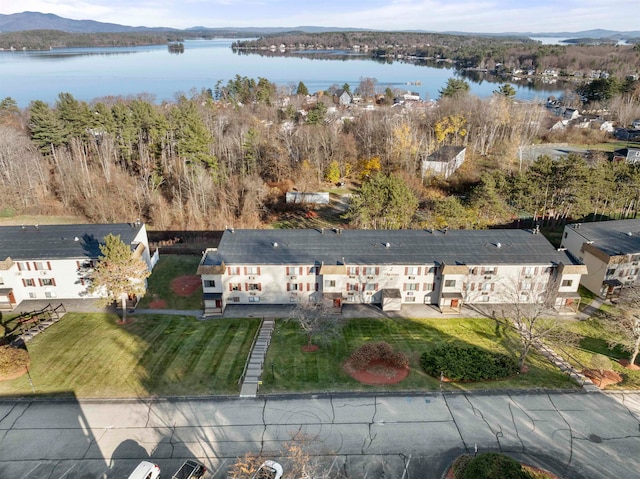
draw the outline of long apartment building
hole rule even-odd
[[[582,285],[599,296],[609,299],[619,297],[622,287],[640,285],[640,220],[636,219],[625,220],[607,221],[571,224],[566,226],[563,233],[562,244],[577,261],[586,265],[589,273],[581,278]]]
[[[557,250],[542,235],[522,230],[352,230],[330,229],[276,230],[229,230],[224,232],[218,247],[206,250],[197,269],[203,284],[205,314],[221,313],[228,304],[283,304],[324,301],[337,308],[346,303],[375,303],[385,310],[398,310],[405,304],[423,303],[436,306],[444,313],[458,313],[464,304],[499,304],[517,301],[532,302],[540,301],[544,292],[560,312],[576,313],[580,298],[577,291],[581,276],[586,273],[586,266],[573,263],[565,251]]]
[[[76,299],[89,297],[87,276],[101,254],[100,245],[108,234],[120,235],[122,241],[130,245],[134,254],[144,259],[150,270],[152,265],[145,225],[140,223],[126,223],[122,224],[85,224],[51,225],[5,226],[0,227],[0,309],[10,310],[25,300],[60,299]]]

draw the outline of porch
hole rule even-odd
[[[462,309],[463,303],[463,298],[462,293],[458,292],[451,292],[449,293],[443,293],[440,298],[438,306],[442,314],[460,314]]]
[[[558,312],[559,315],[574,315],[579,313],[579,307],[581,300],[581,296],[576,292],[562,292],[557,294],[556,300],[554,305],[554,309]]]
[[[611,279],[603,281],[600,295],[605,299],[610,300],[619,298],[620,296],[623,285],[623,283],[617,279]]]
[[[222,293],[203,293],[204,312],[204,316],[222,315],[224,311],[225,307],[222,296]]]
[[[15,308],[16,304],[15,295],[14,297],[13,288],[0,288],[0,311],[11,311]]]

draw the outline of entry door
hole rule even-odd
[[[459,300],[457,299],[452,299],[451,302],[451,307],[453,308],[457,308],[459,305]]]
[[[338,308],[341,307],[341,299],[334,299],[333,302],[333,306],[334,308]]]

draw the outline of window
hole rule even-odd
[[[416,300],[415,296],[409,296],[405,298],[405,301],[408,302],[415,302]]]
[[[27,271],[31,270],[30,264],[27,262],[18,262],[16,263],[19,271]]]
[[[410,275],[417,275],[418,273],[418,267],[413,266],[411,267],[407,267],[406,269],[407,273],[405,274]]]
[[[336,281],[334,280],[325,280],[324,283],[324,287],[327,288],[332,288],[336,287]]]
[[[248,275],[258,275],[259,273],[259,268],[256,266],[248,266],[246,269]]]
[[[616,270],[615,268],[609,268],[606,273],[607,276],[610,276],[615,274]]]
[[[249,283],[248,286],[248,291],[260,291],[261,289],[260,284],[254,283]]]
[[[349,266],[348,269],[348,274],[352,276],[358,275],[359,273],[359,268],[355,266]]]
[[[496,274],[497,272],[497,267],[493,266],[494,267],[485,267],[484,270],[484,274]]]
[[[35,280],[33,279],[24,279],[24,286],[33,287],[35,287]]]
[[[376,284],[374,283],[368,283],[364,285],[364,290],[367,291],[375,291],[376,289]]]
[[[418,289],[418,284],[416,283],[407,283],[406,285],[405,283],[406,290],[411,291],[417,291]]]
[[[287,291],[296,291],[300,290],[299,285],[298,283],[288,283]]]
[[[351,296],[347,298],[347,301],[350,302],[355,302],[355,297],[353,296]]]
[[[523,273],[525,276],[529,276],[534,274],[534,268],[532,267],[523,267]]]
[[[232,266],[228,267],[228,274],[231,275],[239,275],[240,273],[240,268],[241,267],[237,266],[230,267]]]
[[[215,280],[204,280],[204,287],[208,288],[212,288],[215,287]]]
[[[527,292],[531,290],[532,288],[532,283],[528,281],[523,281],[521,284],[521,289],[523,292]]]
[[[51,269],[50,264],[49,262],[34,262],[35,269],[38,270],[49,270]]]
[[[562,284],[561,282],[562,287],[568,287],[572,286],[573,282],[573,280],[562,280]]]
[[[490,291],[491,289],[492,284],[488,282],[482,284],[482,290],[485,291]]]
[[[294,302],[295,303],[299,302],[299,298],[296,296],[292,296],[294,297],[290,297],[290,302]]]
[[[301,267],[293,266],[294,267],[287,267],[288,273],[286,274],[294,276],[297,275],[302,274],[302,269]]]
[[[32,299],[36,299],[36,293],[34,292],[29,292],[29,298]]]
[[[347,286],[347,291],[358,291],[358,284],[352,284],[348,283]]]
[[[230,283],[230,291],[241,291],[241,284],[239,283]]]
[[[249,298],[249,302],[260,302],[260,297],[256,296],[250,296]]]
[[[55,286],[55,282],[53,279],[49,278],[42,278],[41,281],[42,285],[45,286]]]
[[[236,303],[240,302],[240,298],[238,296],[234,296],[230,298],[232,302]]]
[[[50,290],[49,291],[45,291],[45,298],[56,298],[56,293],[54,291]]]
[[[376,267],[365,267],[364,270],[364,274],[367,275],[375,275],[376,273]]]
[[[445,287],[455,287],[456,283],[456,280],[445,280]]]
[[[424,291],[428,291],[427,292],[435,290],[434,289],[434,283],[424,283],[423,287]]]

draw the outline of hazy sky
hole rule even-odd
[[[419,29],[433,31],[498,32],[545,32],[576,31],[599,28],[615,30],[640,30],[640,2],[636,0],[517,0],[508,1],[488,0],[354,0],[348,1],[326,0],[64,0],[0,0],[0,13],[6,14],[30,11],[55,14],[71,19],[88,19],[134,26],[158,26],[184,28],[195,26],[216,27],[285,27],[304,26],[351,27],[394,30]]]

